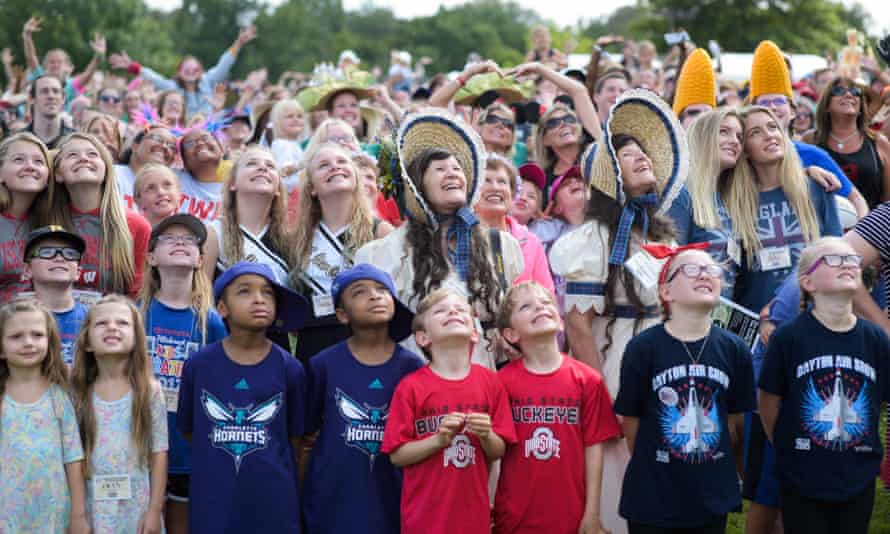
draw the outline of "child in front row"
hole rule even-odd
[[[798,266],[802,314],[777,328],[770,338],[759,381],[761,418],[765,433],[775,446],[785,531],[789,534],[867,533],[873,505],[875,486],[882,456],[882,447],[878,430],[881,402],[890,401],[889,339],[879,327],[853,314],[852,297],[860,286],[862,258],[841,238],[822,238],[802,251]]]
[[[151,372],[146,349],[145,333],[139,312],[128,298],[118,295],[107,295],[90,308],[77,341],[71,381],[73,397],[86,458],[87,490],[87,515],[94,532],[131,532],[160,533],[167,475],[167,426],[163,395]]]
[[[78,533],[86,533],[89,529],[85,508],[84,457],[74,409],[68,396],[67,370],[61,358],[60,340],[55,322],[49,312],[34,299],[13,301],[0,308],[0,532]]]
[[[87,306],[74,298],[73,289],[80,275],[79,264],[86,246],[85,241],[78,235],[67,231],[60,226],[46,226],[30,231],[25,248],[25,263],[23,275],[33,283],[34,297],[52,312],[57,322],[62,348],[62,359],[69,368],[73,364],[74,346],[87,312]]]
[[[558,338],[563,326],[553,295],[537,282],[525,282],[511,288],[504,297],[498,319],[502,338],[520,351],[522,358],[507,365],[498,374],[509,396],[518,442],[508,446],[502,462],[494,510],[494,533],[598,534],[605,532],[599,520],[602,473],[602,442],[618,437],[621,430],[612,409],[611,398],[600,374],[588,366],[561,353]]]
[[[313,449],[303,488],[303,508],[307,532],[354,532],[395,534],[399,532],[399,500],[401,489],[401,473],[380,450],[393,392],[403,377],[423,366],[424,362],[419,356],[400,347],[397,343],[411,334],[412,313],[397,300],[394,285],[388,274],[368,264],[360,264],[338,274],[332,283],[331,294],[339,321],[349,326],[352,334],[349,338],[321,352],[309,361],[309,383],[307,433],[321,431]]]
[[[490,530],[490,509],[488,491],[489,464],[504,455],[505,443],[515,443],[516,437],[506,393],[495,373],[470,361],[472,347],[479,339],[470,305],[463,296],[444,287],[430,293],[419,303],[413,323],[416,342],[430,360],[430,364],[405,377],[396,388],[385,430],[382,451],[390,455],[393,465],[405,468],[401,502],[401,530],[403,534],[433,534],[459,532],[463,534],[488,534]]]
[[[269,329],[287,332],[298,330],[307,316],[308,305],[302,297],[277,283],[271,268],[261,263],[239,262],[227,269],[214,283],[214,292],[218,310],[228,327],[229,335],[222,340],[206,347],[186,360],[180,385],[177,418],[178,429],[191,441],[193,450],[189,500],[189,530],[192,534],[249,532],[300,534],[300,504],[298,494],[298,466],[299,437],[304,434],[304,401],[306,378],[302,365],[281,347],[269,341],[266,336]]]
[[[741,505],[737,471],[742,448],[744,413],[753,409],[755,401],[753,374],[748,348],[741,338],[712,324],[711,313],[719,301],[723,270],[705,251],[707,242],[675,248],[659,245],[643,245],[654,258],[666,259],[659,275],[658,290],[666,321],[635,336],[626,347],[622,362],[619,391],[614,404],[615,413],[623,417],[622,424],[631,456],[624,478],[619,512],[627,520],[630,534],[680,533],[685,534],[724,534],[728,513]]]

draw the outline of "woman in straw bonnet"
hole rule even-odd
[[[582,173],[590,183],[587,222],[558,240],[550,253],[551,266],[555,274],[566,280],[565,306],[567,331],[573,356],[601,371],[613,398],[617,394],[622,355],[626,344],[635,334],[659,321],[657,288],[645,278],[637,279],[625,262],[634,263],[645,256],[640,247],[646,241],[670,243],[673,236],[672,224],[664,215],[682,186],[688,167],[688,152],[684,134],[672,110],[652,92],[634,89],[622,95],[610,111],[603,142],[588,149],[582,157]],[[602,522],[612,533],[626,532],[626,522],[618,516],[618,503],[621,493],[621,483],[629,456],[624,440],[608,443],[604,451]]]
[[[487,324],[493,320],[505,290],[523,270],[523,260],[519,244],[509,233],[501,231],[484,232],[469,206],[485,171],[486,157],[478,136],[470,127],[440,110],[427,110],[410,116],[403,121],[396,139],[400,167],[394,175],[397,194],[409,221],[384,238],[368,243],[356,253],[355,263],[372,263],[391,275],[401,300],[414,310],[422,298],[436,288],[445,286],[466,295],[482,322],[485,335],[474,347],[472,361],[494,369],[496,359],[494,326]]]

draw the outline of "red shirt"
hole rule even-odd
[[[99,252],[105,246],[102,234],[102,226],[98,209],[87,212],[80,212],[71,207],[71,213],[74,226],[74,231],[86,241],[86,249],[80,264],[81,274],[74,288],[99,291],[104,294],[121,291],[112,287],[112,273],[109,267],[103,272],[100,267],[100,257]],[[151,229],[150,223],[140,214],[130,211],[126,211],[126,221],[133,240],[133,248],[132,252],[135,272],[133,282],[125,291],[128,296],[135,298],[138,294],[142,281]]]
[[[7,303],[20,293],[30,289],[30,282],[23,279],[24,263],[24,255],[27,236],[30,230],[30,220],[28,216],[17,218],[7,214],[0,214],[0,305]]]
[[[402,534],[420,533],[425,534],[490,534],[490,513],[487,487],[489,470],[479,438],[468,432],[462,432],[454,437],[450,446],[438,451],[422,461],[404,468],[401,507]],[[451,412],[484,412],[491,416],[492,430],[507,443],[513,443],[516,439],[506,394],[495,373],[479,365],[472,364],[470,372],[463,380],[449,380],[438,376],[428,367],[424,367],[402,379],[394,392],[381,450],[388,455],[406,443],[423,439],[437,432],[439,420]]]
[[[601,375],[596,370],[563,354],[563,364],[550,374],[534,374],[527,370],[522,360],[513,361],[498,373],[508,394],[517,436],[517,444],[508,446],[502,462],[494,509],[495,533],[521,533],[576,534],[583,515],[586,490],[584,449],[590,446],[620,436],[620,426],[612,410],[612,402]]]

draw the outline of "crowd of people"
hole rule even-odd
[[[790,58],[769,40],[757,45],[747,83],[724,79],[709,52],[682,38],[660,56],[654,43],[599,37],[585,69],[571,69],[544,27],[535,28],[525,63],[510,68],[476,57],[459,72],[426,75],[429,59],[394,50],[387,74],[370,72],[349,49],[305,76],[288,73],[274,84],[264,69],[230,81],[240,50],[262,34],[248,26],[210,69],[186,55],[170,79],[93,35],[93,60],[78,74],[66,50],[36,50],[39,17],[24,24],[24,70],[7,49],[1,55],[9,81],[0,104],[0,532],[581,533],[719,533],[747,499],[746,533],[867,533],[879,474],[890,484],[878,423],[884,402],[890,402],[890,140],[890,53],[889,37],[872,53],[851,46],[821,71],[792,74]],[[736,319],[715,322],[728,309]]]

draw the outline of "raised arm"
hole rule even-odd
[[[36,48],[33,41],[33,33],[39,32],[42,19],[37,17],[32,16],[25,24],[23,28],[23,40],[26,65],[28,71],[35,71],[39,66],[39,60]]]
[[[106,40],[104,36],[96,32],[93,39],[90,43],[90,46],[94,52],[93,57],[84,71],[75,77],[75,86],[79,91],[89,83],[96,71],[100,63],[104,60],[106,53]]]
[[[447,108],[453,99],[455,95],[467,82],[471,78],[476,75],[491,72],[496,72],[501,73],[500,67],[493,61],[489,60],[470,64],[455,79],[450,81],[439,88],[431,96],[428,103],[430,106]]]
[[[163,91],[177,89],[178,85],[175,81],[164,77],[151,69],[143,66],[130,58],[126,51],[122,51],[110,55],[108,59],[110,65],[113,69],[126,70],[135,76],[140,76],[151,83],[159,90]]]
[[[244,45],[255,39],[257,35],[256,27],[251,25],[241,31],[236,39],[230,47],[222,55],[217,63],[205,73],[204,77],[205,81],[213,86],[227,79],[237,57]]]

